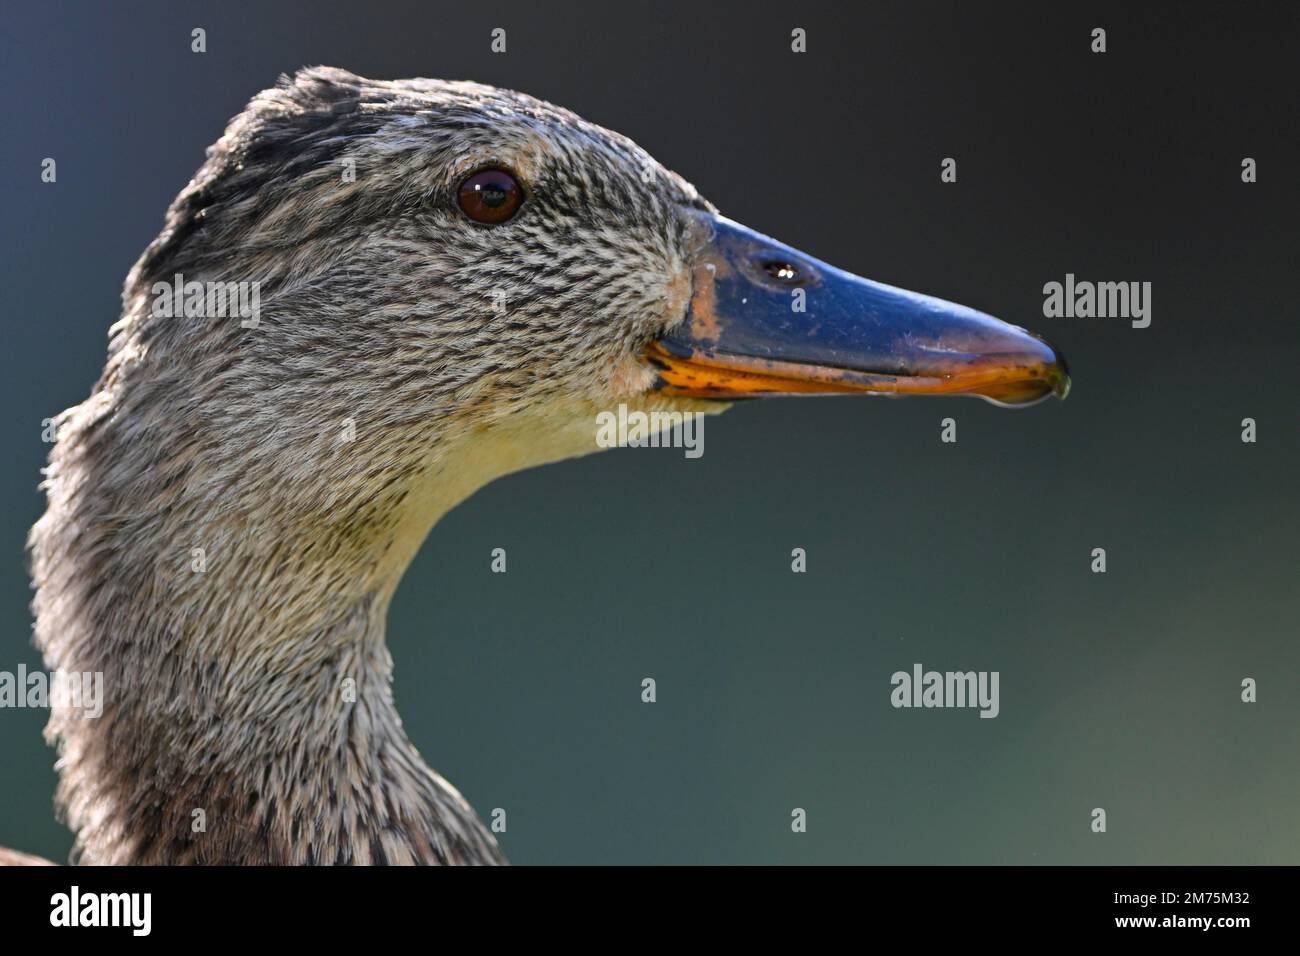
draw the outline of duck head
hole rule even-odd
[[[199,352],[225,350],[243,373],[217,378],[246,393],[223,398],[226,407],[282,403],[284,422],[300,422],[302,408],[314,408],[319,422],[355,420],[359,433],[438,423],[437,439],[499,426],[528,434],[541,451],[525,454],[515,440],[499,464],[510,468],[596,449],[595,414],[619,402],[642,408],[713,411],[729,400],[773,395],[845,393],[975,395],[1003,404],[1025,404],[1069,388],[1064,359],[1030,332],[965,307],[850,275],[721,216],[692,186],[624,137],[529,96],[472,83],[425,80],[371,81],[337,69],[311,68],[258,95],[209,152],[209,161],[171,207],[167,228],[137,266],[127,286],[128,311],[142,317],[141,337]],[[151,286],[176,274],[200,280],[257,281],[262,319],[255,330],[231,322],[199,344],[181,322],[149,318],[145,305]],[[408,433],[401,443],[408,450],[421,443]]]

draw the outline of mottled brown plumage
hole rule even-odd
[[[62,414],[44,485],[49,507],[30,535],[37,642],[50,669],[104,672],[106,696],[102,718],[55,711],[46,733],[61,751],[59,802],[77,836],[76,858],[89,863],[495,863],[503,860],[492,835],[457,792],[421,760],[394,711],[383,625],[389,600],[420,543],[439,516],[486,481],[520,468],[595,450],[595,413],[623,400],[634,407],[703,408],[649,391],[653,376],[638,356],[647,341],[683,319],[690,286],[684,262],[684,212],[708,204],[631,142],[531,97],[470,83],[367,80],[336,69],[312,68],[261,93],[237,116],[167,212],[165,227],[129,274],[104,373],[87,400]],[[188,281],[260,282],[260,324],[245,329],[238,318],[155,317],[152,286],[179,273]],[[473,224],[455,206],[455,186],[484,163],[515,169],[528,194],[520,215],[499,227]]]

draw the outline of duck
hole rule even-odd
[[[1064,357],[1040,336],[976,310],[846,273],[725,217],[690,184],[628,139],[535,97],[470,81],[368,79],[335,67],[305,67],[254,96],[213,145],[124,282],[121,316],[110,328],[106,364],[88,399],[60,414],[42,485],[48,506],[29,534],[35,640],[50,671],[103,674],[105,692],[99,717],[53,707],[45,735],[58,752],[57,807],[76,837],[71,862],[91,864],[504,864],[496,837],[453,785],[428,766],[404,730],[394,702],[385,624],[389,603],[415,553],[440,517],[483,485],[512,472],[598,451],[596,420],[613,407],[671,416],[718,414],[742,399],[835,394],[976,396],[1009,407],[1066,395],[1070,380]],[[254,291],[214,304],[213,287]]]

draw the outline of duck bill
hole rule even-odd
[[[865,279],[832,267],[723,217],[692,211],[689,242],[692,291],[686,319],[667,335],[651,343],[646,356],[658,371],[657,388],[672,395],[730,400],[765,396],[848,393],[975,395],[1001,405],[1027,405],[1053,394],[1064,399],[1070,385],[1065,360],[1051,345],[1030,332],[964,306]]]

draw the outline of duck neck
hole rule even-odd
[[[37,643],[51,669],[104,674],[105,701],[100,718],[54,712],[46,734],[61,746],[60,798],[84,860],[99,863],[501,862],[494,839],[457,791],[425,765],[404,733],[391,695],[391,661],[382,635],[389,598],[438,517],[487,482],[512,471],[596,450],[592,424],[596,406],[583,397],[510,415],[488,428],[477,405],[461,419],[421,420],[413,432],[374,428],[350,444],[257,431],[217,402],[199,430],[149,391],[159,376],[124,368],[141,382],[123,385],[106,374],[104,389],[61,419],[46,482],[48,508],[30,535]]]
[[[78,835],[79,857],[92,863],[501,863],[495,840],[457,791],[426,765],[404,732],[392,698],[392,662],[383,638],[387,604],[415,544],[396,556],[375,545],[374,527],[383,541],[402,540],[385,521],[367,523],[365,535],[350,521],[313,524],[299,516],[259,514],[255,526],[236,514],[168,526],[166,509],[123,528],[103,520],[101,505],[70,498],[66,509],[55,506],[58,484],[51,486],[52,509],[33,534],[37,635],[51,669],[103,673],[103,715],[90,719],[72,711],[52,713],[49,733],[59,737],[62,753],[61,801]]]

